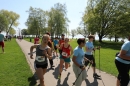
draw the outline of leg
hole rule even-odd
[[[62,77],[61,76],[61,72],[62,74],[63,68],[64,60],[62,59],[60,59],[59,71],[59,75],[58,78]]]
[[[124,64],[116,60],[115,61],[115,62],[117,69],[119,73],[118,75],[118,79],[120,82],[120,86],[127,86],[129,82],[129,69],[130,71],[129,67],[130,65],[128,64]],[[118,85],[118,80],[117,83]]]
[[[70,68],[70,62],[71,62],[70,58],[71,57],[67,58],[63,61],[65,61],[65,67],[67,70],[69,66]]]
[[[81,72],[82,70],[79,68],[75,64],[73,64],[73,71],[74,71],[76,78],[77,79],[75,83],[75,86],[81,86],[83,80],[82,78],[83,78],[82,76],[83,76]],[[79,74],[80,74],[80,77]],[[80,73],[81,73],[81,74]],[[79,76],[79,77],[78,76]]]
[[[51,68],[55,67],[53,65],[53,60],[51,59],[49,59],[50,64]]]
[[[120,86],[120,82],[117,78],[116,86]]]
[[[4,54],[4,42],[2,42],[2,50]]]
[[[43,69],[41,68],[37,68],[36,71],[36,73],[38,77],[40,80],[40,86],[44,86],[44,82],[43,78],[44,80],[43,75]]]

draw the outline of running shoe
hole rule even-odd
[[[95,74],[94,72],[93,77],[96,78],[100,77],[101,76],[96,73]]]

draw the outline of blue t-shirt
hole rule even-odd
[[[82,49],[77,46],[74,50],[74,56],[76,56],[76,61],[79,65],[83,65],[84,63],[84,53],[83,49]]]
[[[58,40],[54,40],[53,43],[54,41],[54,45],[55,47],[58,43]]]
[[[127,51],[126,54],[126,56],[130,56],[130,41],[126,42],[122,45],[121,50],[123,50]],[[122,59],[118,57],[116,57],[117,60],[125,64],[130,64],[130,61],[127,61]]]
[[[4,35],[2,34],[0,34],[0,42],[3,41],[4,41]]]
[[[93,42],[87,41],[85,46],[90,50],[93,50],[94,47]],[[92,55],[92,53],[93,51],[88,52],[87,50],[86,53],[88,55]]]

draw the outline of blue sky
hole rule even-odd
[[[21,28],[19,29],[28,28],[25,25],[25,23],[28,17],[28,13],[26,12],[30,7],[30,6],[43,9],[44,10],[51,10],[49,9],[55,5],[53,4],[59,3],[64,4],[64,3],[66,4],[68,13],[67,14],[68,17],[71,22],[69,24],[69,30],[74,29],[78,27],[81,20],[81,18],[85,9],[85,8],[87,4],[87,0],[0,0],[0,10],[3,9],[16,12],[16,13],[20,15],[19,22],[20,23],[18,27],[17,26],[16,31],[18,31],[17,27],[18,28]]]

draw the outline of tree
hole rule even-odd
[[[74,37],[77,33],[78,32],[74,29],[71,30],[72,40]]]
[[[22,35],[29,35],[28,32],[28,30],[26,29],[22,29],[21,32]]]
[[[52,37],[55,33],[56,36],[60,36],[62,32],[63,33],[67,33],[67,30],[68,24],[67,24],[69,21],[66,14],[67,13],[66,6],[67,5],[63,4],[58,3],[53,6],[55,7],[52,7],[50,11],[48,13],[48,28],[50,33],[51,31],[51,35]]]
[[[16,34],[16,30],[13,28],[11,28],[9,32],[10,35],[14,36]]]
[[[6,34],[7,36],[9,32],[12,27],[17,27],[19,23],[18,23],[17,19],[18,20],[20,16],[16,13],[12,11],[2,10],[1,9],[0,14],[3,14],[1,15],[5,16],[8,26],[8,27],[5,28]]]
[[[117,32],[117,28],[119,28],[119,25],[120,24],[116,23],[120,21],[116,19],[119,17],[117,16],[119,11],[119,15],[121,11],[122,12],[126,12],[126,8],[124,9],[120,9],[120,6],[124,8],[124,6],[127,6],[128,8],[128,0],[90,0],[87,7],[86,8],[85,13],[83,17],[83,20],[87,26],[89,31],[92,32],[98,33],[99,38],[99,42],[102,42],[102,38],[103,38],[110,34],[111,33],[116,34],[118,34],[114,32]],[[123,26],[123,23],[121,27],[120,25],[120,28],[123,27],[124,29],[124,25],[128,23],[128,20],[127,22],[121,21],[119,22],[122,23],[124,22],[125,23]],[[120,29],[118,29],[120,33],[121,29]],[[122,14],[119,16],[123,16],[123,14]]]
[[[25,23],[29,30],[30,35],[31,34],[40,35],[41,33],[41,31],[44,31],[45,27],[46,27],[46,11],[41,10],[43,9],[30,7],[29,11],[27,11],[29,14],[29,16],[26,23]],[[43,29],[43,30],[42,30],[42,29]]]
[[[4,15],[0,14],[0,30],[5,31],[8,26],[8,24],[6,23],[8,23]]]

